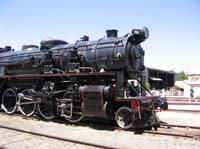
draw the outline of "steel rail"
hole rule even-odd
[[[175,127],[186,128],[196,129],[200,129],[200,126],[195,126],[183,125],[169,124],[160,123],[160,126]]]
[[[72,139],[61,137],[56,136],[42,133],[35,132],[27,130],[25,130],[13,127],[8,126],[0,125],[0,128],[11,130],[18,131],[20,132],[29,134],[39,136],[53,139],[57,139],[58,140],[70,142],[84,145],[96,147],[101,148],[113,149],[117,149],[116,147],[112,147],[104,145],[92,143],[83,141],[80,141]]]
[[[188,135],[180,134],[172,133],[160,132],[148,131],[144,131],[144,133],[152,134],[159,135],[172,136],[178,137],[191,138],[200,138],[200,136],[198,135]]]

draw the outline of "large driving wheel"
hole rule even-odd
[[[36,105],[37,105],[36,99],[34,99],[34,91],[31,89],[25,89],[22,93],[18,94],[19,100],[19,106],[18,104],[20,112],[25,116],[29,116],[28,117],[33,115],[36,109]]]
[[[68,99],[72,99],[73,104],[72,115],[71,117],[65,117],[66,119],[67,120],[72,123],[76,123],[81,121],[84,117],[83,112],[82,114],[82,110],[81,106],[82,108],[82,103],[81,99],[75,98],[74,99],[73,92],[68,92],[66,93],[65,93],[63,97]]]
[[[2,107],[4,111],[8,114],[12,114],[16,111],[17,107],[17,101],[18,99],[16,93],[12,88],[9,88],[5,90],[2,96]]]
[[[122,107],[118,109],[115,116],[115,119],[119,127],[123,128],[124,129],[128,129],[132,127],[132,112],[130,108],[126,107]]]
[[[49,120],[53,119],[55,116],[53,113],[53,110],[52,99],[48,98],[50,99],[40,100],[42,101],[38,103],[38,111],[39,113],[44,119]]]

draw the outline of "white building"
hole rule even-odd
[[[185,81],[184,90],[184,96],[189,97],[190,97],[190,90],[191,86],[193,86],[194,94],[194,98],[198,96],[200,96],[200,81],[193,81],[185,80],[184,83]]]
[[[194,98],[198,96],[200,96],[200,73],[198,74],[199,73],[195,73],[191,74],[186,75],[188,76],[188,80],[181,81],[177,81],[175,82],[175,86],[176,86],[183,89],[184,91],[184,96],[186,97],[190,97],[190,88],[193,87],[194,93]]]

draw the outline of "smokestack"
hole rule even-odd
[[[118,35],[118,30],[114,29],[110,29],[112,30],[106,30],[106,34],[107,38],[113,37],[117,37],[118,36],[117,33]]]

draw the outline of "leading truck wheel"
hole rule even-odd
[[[118,109],[115,115],[115,119],[119,127],[123,128],[124,129],[128,129],[132,127],[132,110],[130,108],[126,107],[122,107]]]
[[[12,114],[16,111],[17,107],[17,101],[18,99],[16,93],[12,88],[7,88],[9,89],[5,90],[2,96],[2,109],[8,114]]]

